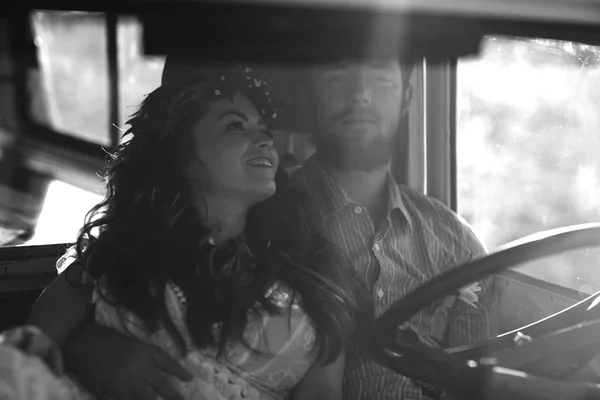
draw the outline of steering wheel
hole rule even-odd
[[[503,335],[479,345],[460,349],[444,350],[433,348],[421,342],[415,334],[397,329],[401,324],[407,321],[420,310],[441,297],[450,295],[473,282],[526,262],[572,250],[600,245],[600,224],[585,224],[548,231],[530,236],[505,246],[494,253],[463,265],[435,277],[392,305],[377,321],[377,335],[371,347],[371,354],[375,361],[405,376],[441,387],[462,399],[560,399],[600,399],[600,384],[562,381],[555,380],[565,371],[583,366],[600,351],[600,292],[562,312],[526,327],[533,331],[537,326],[536,338],[515,342],[510,335]],[[527,366],[552,363],[556,364],[544,377],[526,373]],[[557,321],[561,318],[574,326],[562,326]],[[579,315],[579,321],[573,321],[572,315]],[[565,318],[565,314],[572,313],[571,318]]]

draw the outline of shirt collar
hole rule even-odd
[[[353,203],[341,186],[336,182],[331,173],[321,166],[313,154],[304,164],[299,172],[303,178],[310,195],[317,204],[325,218],[329,217],[345,208]],[[388,172],[387,180],[388,194],[388,200],[387,215],[390,215],[396,208],[403,216],[410,225],[411,219],[403,201],[401,191],[392,174]]]
[[[350,204],[351,200],[344,191],[334,179],[330,172],[323,168],[318,162],[314,154],[304,163],[300,171],[310,195],[316,203],[319,208],[322,212],[324,217],[328,217],[338,212]]]
[[[393,176],[391,172],[388,172],[387,184],[388,186],[388,197],[389,201],[388,205],[387,216],[391,215],[394,210],[398,210],[398,211],[404,218],[407,222],[410,227],[412,223],[411,217],[404,203],[400,185],[398,185]]]

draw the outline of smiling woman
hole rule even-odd
[[[275,192],[275,172],[278,166],[278,155],[273,146],[271,131],[266,129],[264,122],[256,108],[244,94],[236,93],[231,99],[223,98],[212,104],[204,118],[194,127],[193,148],[196,155],[185,167],[189,175],[194,179],[199,167],[202,172],[202,182],[213,182],[206,190],[216,190],[220,196],[240,195],[263,200],[265,196],[272,196]],[[231,204],[225,212],[230,213],[239,208],[238,204]]]
[[[155,354],[159,347],[163,360],[173,358],[193,375],[190,381],[179,386],[185,398],[223,399],[241,389],[247,398],[281,399],[298,390],[297,399],[336,398],[341,395],[344,349],[359,327],[369,329],[369,297],[344,260],[320,233],[320,227],[310,207],[307,194],[280,167],[269,128],[285,122],[287,99],[269,77],[268,71],[239,65],[218,66],[167,61],[161,86],[148,95],[130,121],[129,138],[112,156],[107,175],[107,196],[94,208],[78,237],[77,244],[61,260],[62,274],[40,299],[31,322],[48,334],[55,343],[66,343],[65,359],[87,388],[118,398],[120,392],[152,390],[167,399],[173,387],[159,377],[140,381],[129,375],[138,371],[126,365],[139,357],[130,349],[140,349],[139,341],[131,342],[127,335],[154,346],[141,348],[142,354]],[[96,326],[74,329],[86,321],[87,311],[80,308],[93,302]],[[74,392],[72,398],[85,398],[87,392]],[[73,274],[82,276],[77,283],[70,284]],[[59,328],[52,315],[62,315]],[[106,354],[117,353],[119,360]],[[115,374],[106,379],[106,371]]]

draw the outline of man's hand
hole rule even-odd
[[[193,375],[180,364],[160,348],[135,340],[124,335],[111,328],[91,323],[80,328],[71,336],[64,347],[65,362],[69,372],[73,373],[82,385],[100,399],[108,397],[114,400],[138,400],[155,399],[159,396],[165,400],[183,400],[182,394],[178,392],[171,377],[184,381],[192,380]]]

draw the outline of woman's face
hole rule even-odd
[[[244,94],[238,92],[232,99],[228,98],[219,99],[211,104],[203,118],[196,125],[193,134],[193,142],[194,161],[188,167],[194,175],[200,177],[203,190],[207,194],[224,198],[240,198],[249,204],[253,204],[265,200],[274,194],[276,189],[275,176],[279,161],[278,155],[273,145],[271,134],[266,128],[259,114],[254,106]]]

